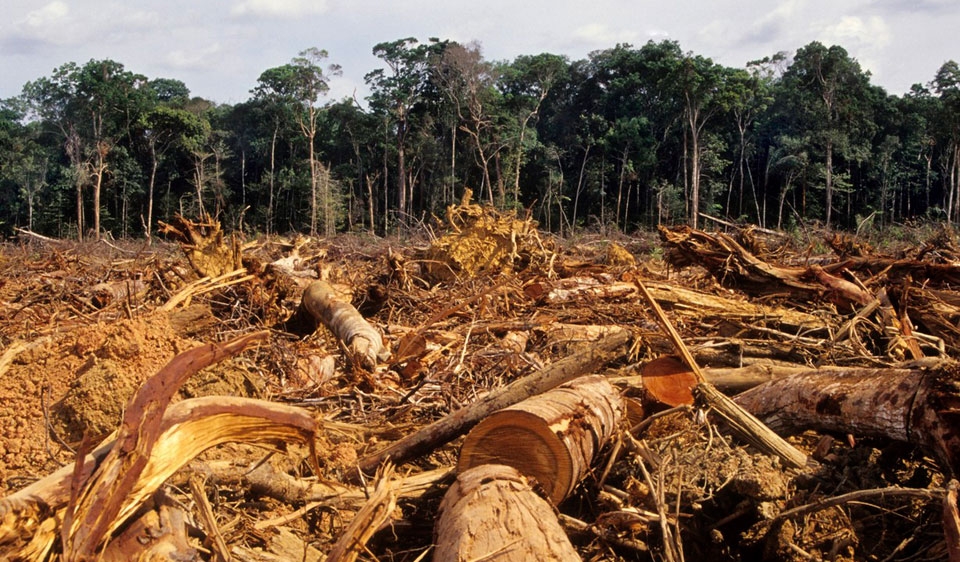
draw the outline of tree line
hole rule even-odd
[[[467,186],[487,205],[527,210],[544,228],[564,234],[583,227],[631,231],[664,223],[699,224],[703,213],[772,228],[790,228],[812,220],[831,228],[854,228],[868,220],[881,226],[913,220],[960,221],[960,66],[946,61],[927,84],[916,84],[904,96],[886,94],[842,47],[813,42],[792,53],[782,52],[739,68],[725,67],[669,41],[617,45],[574,61],[556,54],[522,55],[511,61],[485,60],[479,44],[405,38],[372,47],[383,65],[364,76],[370,93],[365,99],[328,100],[329,81],[341,72],[322,49],[309,48],[283,65],[263,71],[245,102],[229,105],[198,98],[178,79],[144,77],[109,59],[67,64],[24,86],[20,96],[0,101],[0,227],[9,233],[15,226],[58,237],[150,237],[158,221],[175,215],[216,217],[228,227],[252,233],[369,231],[382,234],[417,225],[461,198]]]

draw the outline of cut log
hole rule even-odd
[[[668,406],[693,405],[694,401],[693,390],[698,382],[696,375],[678,356],[666,355],[653,360],[644,365],[642,372],[643,387],[653,399]]]
[[[620,396],[606,378],[600,375],[589,375],[570,382],[553,390],[496,412],[482,421],[467,435],[460,453],[457,471],[462,472],[483,464],[502,464],[514,467],[522,474],[535,481],[554,504],[558,504],[569,495],[587,473],[597,453],[614,434],[622,419],[623,408]]]
[[[960,465],[960,390],[960,364],[951,362],[927,369],[921,368],[824,368],[799,373],[771,381],[738,395],[735,401],[761,419],[772,429],[782,434],[810,429],[890,439],[920,446],[935,454],[943,464],[944,471],[956,475]]]
[[[457,481],[449,488],[440,505],[435,531],[435,546],[433,558],[434,562],[450,562],[492,560],[507,562],[529,562],[534,560],[577,561],[581,559],[561,527],[553,507],[533,491],[524,477],[510,466],[487,464],[475,467],[459,475]]]
[[[383,461],[390,459],[397,465],[446,443],[469,430],[481,420],[496,411],[551,389],[590,372],[627,353],[632,337],[630,331],[624,330],[601,339],[585,351],[564,358],[506,386],[499,389],[404,438],[379,451],[366,456],[359,461],[359,470],[365,473],[373,472]],[[352,474],[352,479],[359,480],[360,474]]]
[[[316,320],[326,326],[343,344],[348,351],[351,361],[368,369],[374,369],[379,361],[385,359],[386,352],[380,332],[367,322],[354,306],[347,302],[340,300],[331,285],[324,281],[315,281],[308,286],[302,297],[301,307],[308,311]]]

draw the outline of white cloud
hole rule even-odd
[[[865,20],[856,16],[845,16],[838,22],[825,28],[823,32],[823,37],[833,43],[842,45],[853,44],[875,47],[884,47],[890,42],[891,34],[886,22],[880,16],[873,16]]]
[[[69,15],[69,6],[64,2],[58,0],[49,3],[39,9],[29,12],[19,23],[32,28],[40,28],[63,20]]]
[[[182,70],[200,70],[217,68],[219,65],[217,55],[223,51],[222,46],[218,43],[213,43],[205,47],[191,50],[179,49],[167,53],[163,60],[166,64],[175,69]]]
[[[618,43],[630,43],[635,42],[638,37],[636,32],[624,30],[614,30],[603,24],[597,23],[592,23],[580,27],[574,30],[573,37],[585,44],[593,46],[611,47]]]
[[[767,12],[748,25],[744,26],[745,31],[742,36],[742,41],[747,44],[769,44],[781,39],[788,33],[798,31],[795,24],[799,18],[798,13],[802,7],[800,0],[788,0],[779,4],[773,9]]]
[[[659,41],[670,37],[670,33],[663,29],[656,28],[652,28],[647,30],[647,36],[651,39],[655,41]]]
[[[231,8],[231,14],[235,16],[252,16],[285,18],[320,14],[328,11],[328,6],[325,0],[245,0]]]
[[[868,70],[875,75],[883,72],[884,62],[891,55],[884,50],[891,43],[892,34],[884,19],[878,16],[873,16],[866,19],[856,16],[844,16],[835,23],[824,28],[819,34],[822,41],[827,45],[839,45],[845,48],[852,57],[857,59],[863,69]]]
[[[56,0],[29,12],[13,22],[11,37],[21,40],[25,40],[63,44],[69,43],[69,33],[65,33],[69,24],[70,8],[64,1]]]

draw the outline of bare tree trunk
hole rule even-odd
[[[147,217],[145,226],[145,234],[148,244],[152,242],[152,235],[153,213],[155,185],[156,174],[158,167],[158,159],[157,159],[155,142],[150,141],[151,169],[148,186]]]
[[[699,131],[697,127],[698,111],[689,111],[690,139],[691,146],[690,151],[691,170],[690,171],[690,189],[691,193],[690,210],[690,223],[694,229],[698,228],[700,189],[700,162]]]
[[[621,230],[620,226],[620,213],[623,196],[623,188],[625,179],[628,154],[628,149],[625,147],[621,158],[620,175],[619,173],[615,220],[615,225],[618,230]],[[624,211],[624,231],[626,228],[626,211]],[[627,203],[629,206],[629,193],[627,199]]]
[[[367,188],[368,212],[369,221],[368,226],[370,234],[375,233],[376,226],[375,219],[375,212],[376,202],[374,196],[373,184],[376,180],[376,177],[372,177],[368,174],[364,177]]]
[[[578,182],[574,198],[574,204],[573,208],[571,229],[575,227],[578,215],[578,203],[582,191],[585,173],[585,170],[589,155],[590,149],[592,145],[587,145],[585,148],[578,180]]]
[[[406,168],[405,140],[406,132],[406,117],[401,105],[398,122],[397,141],[397,158],[398,168],[397,172],[398,176],[399,211],[402,217],[408,210],[407,194],[406,185],[406,177],[407,173]]]
[[[831,220],[833,203],[833,142],[828,139],[826,146],[826,167],[825,171],[826,175],[825,179],[826,195],[826,209],[825,226],[829,229],[831,224]]]

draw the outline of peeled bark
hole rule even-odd
[[[525,478],[512,467],[493,464],[486,464],[471,469],[459,475],[457,480],[448,490],[441,503],[435,529],[435,547],[433,557],[434,562],[488,560],[530,562],[535,560],[577,561],[581,559],[561,527],[556,514],[550,504],[534,492]]]
[[[913,444],[925,448],[939,457],[945,472],[956,474],[960,466],[960,393],[960,366],[955,363],[947,363],[930,368],[845,369],[841,368],[825,368],[804,372],[774,380],[738,395],[734,400],[762,420],[772,429],[779,432],[792,432],[810,429],[884,438]]]
[[[504,464],[515,468],[538,484],[551,501],[557,504],[569,495],[584,476],[589,472],[590,466],[600,449],[613,435],[622,419],[623,407],[618,393],[604,376],[590,375],[575,380],[551,391],[495,412],[477,425],[467,436],[462,447],[457,471],[462,472],[483,464]]]

